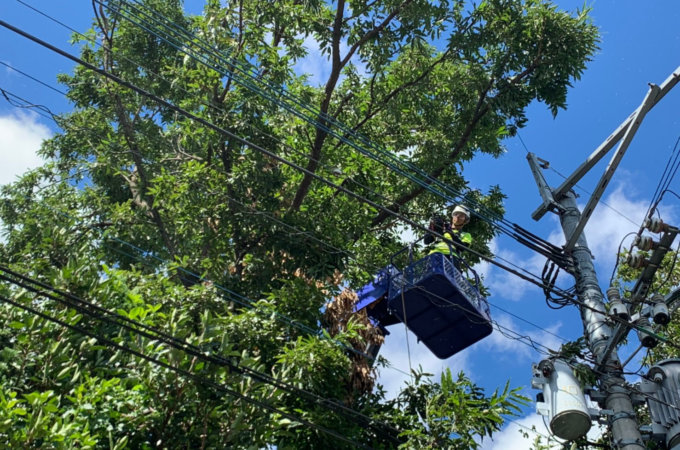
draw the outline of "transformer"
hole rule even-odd
[[[647,395],[647,403],[652,423],[653,437],[657,440],[664,441],[667,449],[680,450],[680,359],[669,359],[660,362],[649,369],[647,376],[643,379],[640,385],[641,391]]]
[[[542,401],[537,402],[536,407],[537,413],[548,417],[551,432],[559,438],[571,441],[586,435],[591,426],[591,415],[586,403],[585,396],[579,383],[568,364],[564,361],[559,359],[549,359],[533,365],[533,372],[532,387],[542,390]]]

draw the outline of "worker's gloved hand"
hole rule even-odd
[[[435,237],[431,234],[428,233],[424,238],[424,241],[423,239],[424,244],[428,245],[434,242],[435,241]]]

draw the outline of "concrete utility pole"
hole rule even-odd
[[[579,306],[586,338],[593,356],[600,360],[612,335],[612,331],[606,320],[606,311],[604,307],[603,297],[592,260],[592,256],[584,235],[580,233],[571,254],[574,262],[577,295],[583,306]],[[610,425],[615,445],[620,449],[637,450],[646,448],[641,438],[631,399],[622,374],[622,365],[614,348],[602,365],[602,372],[599,377],[600,389],[606,396],[604,408],[611,411]],[[565,239],[569,240],[581,219],[574,195],[570,190],[557,202],[564,210],[560,215],[561,224],[565,235]]]
[[[559,215],[566,241],[564,252],[572,258],[576,289],[584,331],[590,350],[598,362],[598,384],[603,398],[599,405],[607,411],[615,448],[625,450],[639,450],[645,448],[637,422],[630,394],[623,377],[621,363],[616,350],[617,342],[613,342],[614,335],[607,319],[603,295],[598,282],[590,251],[583,230],[646,113],[680,80],[680,67],[660,86],[652,85],[640,107],[636,109],[564,183],[556,189],[551,189],[547,184],[540,170],[539,162],[535,155],[530,153],[527,157],[544,203],[531,216],[538,221],[546,212],[553,211]],[[572,187],[620,140],[619,145],[587,204],[583,216],[578,209]]]

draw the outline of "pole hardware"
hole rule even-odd
[[[652,332],[651,325],[646,317],[639,317],[635,323],[636,327],[640,327],[637,330],[638,339],[644,347],[651,348],[655,347],[658,343],[658,341],[655,337],[650,334]]]
[[[617,347],[630,331],[631,323],[620,323],[612,330],[602,294],[586,239],[583,230],[605,190],[647,112],[680,81],[680,66],[659,86],[652,84],[640,106],[556,189],[549,187],[541,172],[541,163],[534,154],[527,157],[543,202],[532,214],[532,218],[537,221],[550,210],[559,215],[566,242],[562,253],[572,257],[576,269],[573,274],[575,279],[584,336],[595,359],[598,373],[598,388],[605,393],[604,399],[599,402],[600,407],[612,411],[614,415],[626,413],[609,424],[613,441],[620,450],[638,450],[644,447],[636,417],[630,417],[627,412],[634,410],[630,389],[613,392],[611,388],[624,383],[621,362],[617,353]],[[629,314],[637,311],[647,296],[653,278],[665,252],[660,247],[669,247],[678,231],[666,226],[662,221],[650,218],[647,225],[651,232],[667,231],[645,265],[643,257],[631,257],[632,261],[643,268],[642,274],[631,294]],[[572,189],[618,142],[618,147],[586,205],[583,214],[579,211]],[[531,385],[543,387],[545,402],[539,403],[546,412],[553,412],[553,405],[545,405],[551,398],[546,394],[546,386],[553,382],[553,375],[549,378],[540,374]],[[643,329],[650,326],[648,320],[643,318],[639,327],[648,333],[637,332],[640,339],[650,346],[656,343],[656,339]],[[571,428],[587,429],[590,425],[580,425],[583,415],[570,414]],[[617,305],[616,312],[626,315]],[[614,304],[621,298],[614,295]],[[646,241],[640,245],[653,245]]]
[[[660,443],[665,444],[666,448],[673,449],[680,445],[680,405],[677,401],[680,391],[680,359],[667,359],[656,364],[648,370],[647,376],[642,379],[640,385],[640,390],[646,394],[649,413],[651,420],[652,438]]]
[[[656,249],[658,247],[659,243],[653,240],[651,236],[643,236],[639,235],[635,237],[634,246],[638,247],[640,250],[645,251]]]
[[[609,300],[609,311],[610,315],[617,317],[625,321],[630,321],[630,314],[628,309],[626,305],[621,298],[618,288],[614,287],[610,287],[607,291],[607,297]]]
[[[540,401],[535,404],[537,413],[548,417],[550,430],[557,437],[570,441],[585,436],[591,427],[591,416],[592,410],[588,408],[583,390],[571,368],[563,359],[546,359],[532,366],[533,377],[532,382],[533,388],[542,390],[542,394],[537,397]]]
[[[646,255],[640,252],[634,253],[629,253],[626,258],[626,264],[630,267],[634,269],[640,269],[645,267],[649,264],[649,260],[645,258]]]
[[[670,321],[670,316],[668,307],[662,295],[657,293],[653,295],[651,299],[652,307],[652,318],[655,323],[661,325],[667,325]]]
[[[646,218],[643,226],[651,232],[654,233],[659,233],[663,231],[668,231],[668,225],[664,223],[662,219],[657,217]]]

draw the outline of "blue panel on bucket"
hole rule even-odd
[[[367,315],[386,331],[384,327],[400,322],[399,319],[393,316],[388,309],[386,298],[389,288],[390,276],[398,274],[398,270],[394,266],[390,265],[379,271],[372,281],[356,291],[358,296],[358,300],[354,307],[354,311],[356,312],[366,308]]]
[[[434,253],[408,266],[402,273],[390,277],[388,304],[390,311],[397,317],[439,358],[447,358],[487,336],[492,332],[487,301],[471,284],[464,278],[447,257],[439,253]]]

